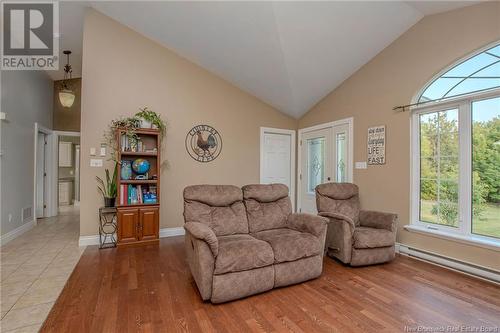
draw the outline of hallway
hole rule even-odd
[[[37,332],[42,324],[64,286],[85,248],[78,248],[79,228],[79,210],[73,208],[61,211],[59,216],[51,218],[40,219],[37,226],[5,245],[1,247],[1,298],[0,309],[1,313],[0,332],[10,332],[22,328],[21,332]]]

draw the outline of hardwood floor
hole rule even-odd
[[[500,319],[500,287],[453,271],[401,256],[389,264],[360,268],[347,267],[329,258],[325,258],[324,272],[320,278],[297,285],[278,289],[241,300],[219,305],[202,302],[184,257],[183,237],[161,239],[160,244],[141,247],[99,250],[95,246],[87,248],[43,326],[41,332],[278,332],[408,332],[419,327],[465,326],[490,328],[499,333]]]

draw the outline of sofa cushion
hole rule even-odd
[[[248,224],[247,217],[244,205],[242,201],[243,196],[241,189],[235,186],[227,185],[196,185],[186,187],[184,191],[184,216],[185,222],[196,222],[203,223],[209,226],[214,232],[218,236],[240,233],[248,233]]]
[[[193,185],[185,188],[183,193],[184,197],[184,200],[191,201],[195,201],[203,203],[208,205],[217,207],[228,206],[236,202],[241,202],[243,199],[243,194],[240,188],[232,185]]]
[[[218,237],[219,245],[219,251],[215,263],[215,274],[219,274],[242,271],[272,265],[274,261],[274,255],[271,246],[267,243],[261,240],[259,240],[247,234],[236,234],[234,235],[222,236]]]
[[[244,199],[253,199],[259,202],[273,202],[283,198],[288,197],[289,193],[288,187],[284,184],[254,184],[252,185],[247,185],[242,188],[243,194]]]
[[[270,244],[274,253],[274,262],[277,263],[292,261],[302,258],[308,257],[320,254],[322,252],[321,247],[321,243],[319,239],[310,233],[305,233],[286,228],[281,228],[279,229],[275,229],[262,231],[252,234],[255,238],[265,241]]]
[[[353,239],[354,237],[354,248],[360,249],[371,248],[376,248],[380,247],[393,246],[395,242],[395,237],[394,233],[388,230],[384,229],[378,229],[366,227],[357,227],[354,232]]]
[[[264,185],[261,184],[257,185],[248,185],[243,187],[243,192],[244,200],[247,212],[249,227],[249,232],[256,232],[264,230],[282,228],[286,226],[288,217],[292,210],[291,202],[288,196],[288,186],[281,184],[272,184]]]

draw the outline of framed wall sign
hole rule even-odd
[[[368,152],[368,165],[382,165],[386,163],[385,151],[386,139],[386,129],[385,125],[368,128],[368,138],[367,142]]]
[[[187,134],[185,142],[187,152],[193,159],[199,162],[211,162],[219,156],[222,148],[222,140],[218,131],[209,125],[196,125]]]

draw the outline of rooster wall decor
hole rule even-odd
[[[185,143],[188,154],[195,160],[199,162],[208,162],[212,161],[219,156],[222,148],[222,140],[219,132],[209,125],[197,125],[188,132]]]

